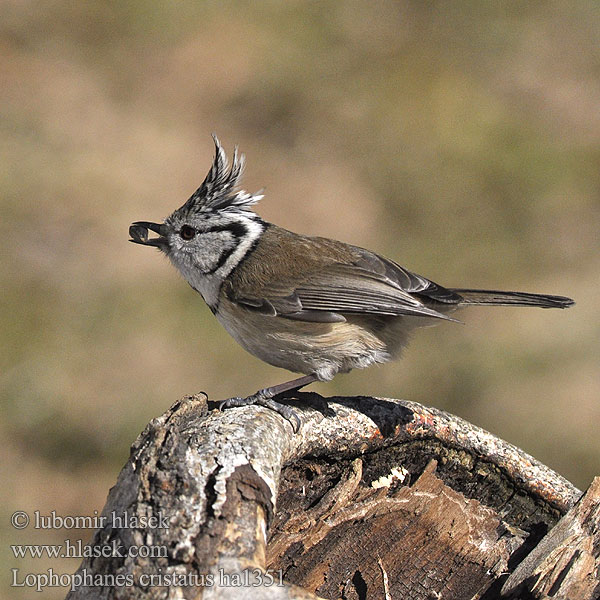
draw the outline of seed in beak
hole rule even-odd
[[[129,228],[129,234],[133,241],[137,243],[141,243],[143,244],[147,242],[148,238],[148,228],[144,226],[137,224],[132,224]]]

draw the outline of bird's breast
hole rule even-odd
[[[296,321],[277,316],[272,316],[245,308],[222,296],[216,315],[223,326],[237,342],[249,352],[269,364],[295,372],[307,374],[316,373],[320,380],[330,380],[337,372],[346,372],[352,369],[365,367],[375,362],[385,362],[392,357],[384,340],[376,331],[381,329],[380,324],[372,329],[365,318],[349,319],[344,322],[327,323]]]

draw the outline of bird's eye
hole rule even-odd
[[[180,234],[181,238],[187,241],[193,239],[195,236],[197,232],[194,228],[188,225],[183,225],[180,230],[179,234]]]

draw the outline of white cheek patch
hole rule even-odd
[[[208,305],[213,309],[217,306],[220,287],[223,281],[254,246],[264,228],[261,221],[236,211],[234,215],[219,215],[207,222],[212,225],[206,230],[199,229],[195,238],[190,242],[184,242],[176,233],[171,241],[169,257],[174,266],[178,269],[189,284],[201,294]]]
[[[203,273],[209,275],[218,270],[225,262],[235,249],[237,245],[237,241],[234,235],[229,231],[198,233],[198,243],[193,246],[193,260],[196,264],[196,267]]]

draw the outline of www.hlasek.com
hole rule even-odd
[[[283,586],[283,574],[282,570],[274,571],[263,571],[257,568],[231,573],[220,569],[216,574],[212,573],[207,574],[172,572],[165,573],[160,569],[154,573],[143,573],[136,577],[132,574],[111,574],[91,573],[86,569],[73,574],[57,573],[51,568],[43,573],[32,573],[19,577],[19,569],[12,569],[12,578],[11,587],[22,588],[28,588],[40,592],[47,588],[61,587],[65,588],[69,587],[73,591],[83,587],[164,587],[210,587],[214,586],[225,587],[269,587],[274,585]]]
[[[73,541],[65,539],[63,544],[57,545],[11,545],[11,550],[15,558],[76,558],[124,558],[128,557],[151,558],[167,558],[168,550],[166,546],[159,545],[155,546],[143,545],[126,547],[114,540],[108,544],[83,544],[81,539]]]

